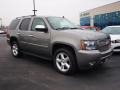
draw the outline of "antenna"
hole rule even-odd
[[[33,5],[34,11],[33,9],[34,15],[36,15],[36,10],[37,12],[35,5],[35,0],[33,0]]]

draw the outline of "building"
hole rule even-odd
[[[117,2],[116,2],[109,4],[96,8],[89,10],[88,10],[84,12],[80,13],[80,25],[83,26],[96,26],[102,29],[103,28],[107,26],[114,25],[120,25],[120,1],[119,1]]]

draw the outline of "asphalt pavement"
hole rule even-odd
[[[24,55],[20,58],[15,58],[11,55],[10,51],[10,47],[7,45],[6,41],[6,37],[3,36],[5,35],[0,35],[0,90],[120,90],[120,55],[119,53],[113,54],[111,58],[105,65],[98,68],[92,68],[87,70],[83,70],[77,71],[79,72],[72,76],[66,76],[59,73],[54,69],[53,64],[52,62],[48,61],[38,58],[32,56]]]

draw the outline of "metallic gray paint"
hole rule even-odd
[[[35,54],[43,57],[52,59],[52,51],[53,45],[57,43],[58,44],[63,44],[68,45],[74,49],[76,55],[77,63],[79,67],[82,65],[86,64],[92,61],[97,61],[101,59],[102,58],[107,58],[111,55],[112,51],[111,46],[108,50],[101,52],[99,50],[85,51],[80,50],[80,41],[83,40],[103,40],[107,38],[107,35],[99,32],[89,31],[75,29],[71,30],[60,30],[62,31],[53,30],[50,26],[47,20],[46,21],[46,17],[42,17],[46,24],[48,29],[48,32],[46,33],[41,33],[37,31],[30,31],[33,19],[36,16],[33,16],[31,22],[30,26],[28,31],[21,31],[20,32],[19,27],[16,28],[16,30],[10,30],[8,31],[11,37],[13,36],[17,38],[20,46],[22,50],[27,52]],[[22,19],[27,18],[29,17],[22,17]],[[21,24],[17,25],[19,26]]]

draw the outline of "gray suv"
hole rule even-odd
[[[111,56],[112,52],[110,38],[108,35],[101,33],[92,31],[82,30],[81,30],[68,20],[67,19],[62,17],[58,17],[32,16],[22,16],[24,17],[19,17],[13,20],[9,26],[7,33],[7,41],[11,47],[11,51],[13,55],[13,56],[18,57],[22,54],[24,53],[32,55],[45,59],[49,60],[53,60],[55,68],[60,72],[63,74],[74,74],[77,69],[85,66],[88,65],[102,64],[104,62]]]

